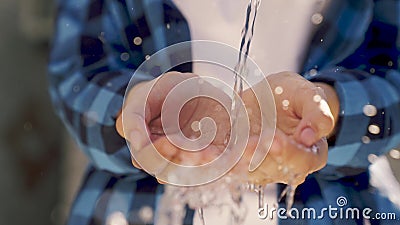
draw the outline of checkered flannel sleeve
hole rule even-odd
[[[308,71],[306,77],[313,81],[319,81],[326,82],[334,86],[340,101],[340,111],[335,136],[331,138],[328,165],[323,172],[334,176],[349,175],[354,168],[366,169],[369,165],[368,154],[383,154],[400,143],[400,73],[399,69],[400,29],[400,1],[384,0],[378,0],[373,3],[369,1],[348,1],[345,5],[337,6],[336,11],[342,10],[342,17],[331,21],[328,14],[312,42],[313,51],[311,51],[307,67]],[[364,21],[360,23],[352,23],[352,21]]]
[[[50,85],[50,93],[55,106],[56,110],[81,148],[88,156],[95,167],[118,174],[135,174],[139,173],[130,163],[130,153],[124,139],[119,136],[115,128],[115,120],[121,109],[126,88],[136,68],[144,61],[147,56],[168,45],[188,39],[188,29],[181,16],[171,5],[159,0],[144,1],[90,0],[69,0],[58,1],[56,27],[48,68]],[[132,82],[136,83],[155,78],[149,75],[135,74]],[[169,23],[168,31],[165,24]]]

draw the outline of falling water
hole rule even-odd
[[[229,184],[220,180],[208,185],[213,185],[213,191],[210,192],[210,188],[202,187],[189,187],[191,188],[169,186],[161,202],[160,211],[165,210],[165,212],[160,212],[159,217],[156,224],[183,224],[184,210],[184,205],[187,204],[192,208],[196,209],[199,216],[200,224],[205,225],[204,213],[203,208],[210,204],[211,201],[216,198],[213,194],[217,193],[219,189],[225,191],[228,187],[231,197],[231,211],[232,221],[228,224],[235,225],[242,225],[247,213],[247,209],[242,199],[242,194],[249,190],[258,193],[258,208],[264,208],[264,192],[265,186],[258,184],[249,183],[245,184],[237,183],[235,178]],[[251,0],[247,6],[245,22],[242,32],[242,36],[240,46],[240,52],[237,63],[234,69],[234,89],[232,99],[231,111],[232,121],[232,137],[234,142],[236,144],[238,127],[237,119],[239,118],[239,109],[238,104],[241,100],[242,93],[244,88],[243,81],[248,75],[246,63],[250,51],[250,47],[254,32],[257,13],[261,0]],[[286,200],[287,208],[290,209],[293,203],[294,193],[297,186],[288,185],[285,190],[281,193],[281,198],[286,195]]]
[[[250,1],[247,7],[245,23],[242,32],[242,37],[240,45],[240,51],[237,63],[235,67],[234,80],[234,92],[232,98],[231,114],[232,116],[233,126],[232,126],[234,137],[235,139],[235,131],[237,132],[238,126],[237,119],[239,115],[239,107],[237,107],[238,102],[239,102],[243,92],[243,81],[248,75],[246,68],[247,59],[250,51],[251,42],[254,34],[255,24],[258,9],[261,3],[261,0],[250,0]],[[286,195],[286,204],[288,211],[292,207],[294,199],[294,194],[297,187],[289,184],[281,194],[281,198]],[[247,187],[254,191],[258,194],[258,205],[259,209],[264,207],[264,185],[249,184]],[[237,193],[232,193],[232,197],[236,205],[235,207],[243,207],[242,205],[241,190],[235,189]],[[233,212],[234,224],[238,225],[242,224],[242,220],[244,219],[245,215],[238,215],[234,213],[239,211],[237,210],[230,210]]]
[[[247,59],[249,54],[251,43],[254,33],[255,23],[258,9],[262,0],[250,0],[246,12],[246,16],[244,26],[242,30],[242,36],[239,50],[240,50],[237,63],[235,67],[234,80],[234,88],[233,92],[231,110],[232,124],[232,128],[233,140],[235,144],[237,142],[237,138],[238,124],[237,120],[239,116],[239,109],[238,104],[241,99],[243,92],[243,80],[248,76],[246,69]],[[233,225],[239,225],[243,224],[244,219],[246,216],[246,208],[243,203],[242,196],[243,191],[242,186],[231,187],[231,196],[234,204],[231,206],[232,222]]]
[[[236,121],[238,117],[239,111],[239,107],[237,107],[237,103],[239,102],[243,92],[243,81],[247,76],[246,65],[251,43],[253,37],[256,18],[258,9],[262,0],[250,0],[250,1],[247,7],[246,13],[246,17],[244,26],[242,30],[242,36],[239,50],[240,52],[238,57],[238,61],[235,67],[234,80],[234,90],[231,111],[232,109],[232,114],[233,128],[234,132],[238,123]]]

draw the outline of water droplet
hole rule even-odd
[[[282,168],[282,173],[285,174],[287,174],[289,172],[289,168],[285,166]]]
[[[151,59],[150,58],[150,55],[146,55],[145,58],[147,60]]]
[[[400,151],[396,149],[394,149],[390,151],[389,154],[393,159],[395,159],[399,160],[400,158]]]
[[[368,127],[368,131],[372,134],[379,134],[380,133],[380,129],[379,126],[375,125],[371,125]]]
[[[370,139],[368,136],[363,136],[361,139],[364,144],[369,144],[371,140]]]
[[[373,73],[371,74],[375,73],[375,68],[371,68],[370,71],[370,73]]]
[[[170,29],[170,23],[167,23],[166,26],[167,29]]]
[[[130,57],[129,53],[125,52],[123,53],[121,53],[120,58],[122,61],[128,61]]]
[[[202,207],[201,207],[197,209],[201,225],[205,225],[204,212]]]
[[[148,223],[150,223],[152,220],[153,216],[154,212],[153,214],[153,210],[152,208],[148,206],[145,206],[140,209],[138,215],[139,213],[139,217],[143,222]]]
[[[312,15],[311,19],[312,23],[316,25],[320,24],[323,20],[323,16],[319,13],[316,13]]]
[[[75,93],[80,91],[80,86],[78,85],[74,85],[73,88],[73,92],[75,92]]]
[[[289,189],[287,194],[286,197],[286,208],[288,212],[292,212],[291,211],[294,201],[294,197],[296,189],[296,186],[290,185],[288,185]]]
[[[101,42],[104,43],[106,42],[105,37],[105,32],[101,32],[98,37]]]
[[[200,129],[200,122],[198,121],[194,121],[193,123],[192,121],[191,127],[193,131],[198,132]]]
[[[229,137],[228,135],[227,137],[225,137],[223,144],[226,146],[228,143],[230,138]]]
[[[275,94],[279,95],[283,93],[283,88],[281,86],[277,86],[275,89]]]
[[[107,225],[128,225],[128,224],[127,220],[122,212],[116,211],[118,212],[114,212],[107,217],[106,222]]]
[[[392,67],[393,65],[393,61],[389,61],[388,64],[389,67]]]
[[[309,71],[309,75],[312,76],[316,76],[318,72],[317,69],[312,69]]]
[[[311,148],[311,152],[315,154],[317,154],[319,150],[319,147],[316,145],[312,145]]]
[[[321,37],[320,42],[323,42],[325,40],[322,38]]]
[[[262,209],[264,206],[264,187],[261,185],[259,185],[255,190],[258,194],[258,209]]]
[[[314,95],[313,100],[314,102],[319,103],[322,99],[322,97],[321,96],[317,94],[318,95]]]
[[[377,110],[375,106],[373,105],[368,104],[363,107],[363,111],[366,116],[372,117],[376,115],[377,114]]]
[[[285,110],[287,110],[290,103],[289,100],[283,100],[282,103],[284,111]]]
[[[142,38],[140,37],[135,37],[133,40],[134,44],[137,45],[141,45],[142,43]]]

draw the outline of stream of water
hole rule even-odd
[[[231,198],[231,218],[230,225],[242,225],[246,217],[247,211],[242,197],[243,193],[250,190],[258,194],[258,208],[264,208],[264,192],[265,186],[258,184],[244,184],[232,182],[228,184],[222,179],[211,184],[207,184],[208,187],[186,187],[166,186],[164,195],[160,202],[158,217],[156,223],[161,225],[172,225],[183,224],[183,220],[185,212],[185,205],[187,204],[192,208],[196,209],[201,225],[205,225],[204,212],[203,208],[205,207],[216,198],[215,193],[229,189]],[[241,100],[244,87],[244,81],[247,76],[251,76],[247,70],[247,61],[255,28],[256,19],[261,0],[250,0],[247,6],[245,21],[242,31],[242,36],[240,44],[238,61],[234,69],[234,88],[232,98],[231,112],[232,122],[232,131],[234,144],[237,139],[235,134],[238,129],[238,125],[237,120],[239,116],[240,107],[238,105]],[[289,184],[281,194],[281,198],[286,195],[286,205],[289,210],[293,203],[294,194],[296,187]]]

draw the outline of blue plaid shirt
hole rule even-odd
[[[150,55],[169,45],[191,39],[188,24],[183,16],[170,0],[58,0],[56,30],[50,56],[49,69],[50,93],[56,109],[71,134],[88,157],[91,163],[79,193],[71,210],[69,225],[105,224],[109,215],[116,211],[122,212],[131,224],[144,224],[139,214],[141,207],[146,206],[156,208],[158,197],[164,190],[153,178],[132,167],[129,152],[125,140],[118,135],[115,128],[115,120],[122,106],[124,92],[135,69]],[[340,114],[335,136],[329,140],[330,148],[327,167],[309,177],[297,190],[295,207],[324,207],[335,202],[338,195],[348,196],[349,205],[356,207],[370,207],[377,211],[396,211],[388,200],[372,193],[368,183],[367,169],[369,165],[367,158],[369,154],[383,154],[400,143],[400,62],[399,58],[400,40],[400,1],[396,0],[334,0],[324,14],[324,20],[316,29],[305,56],[301,73],[310,80],[326,82],[335,87],[340,100]],[[280,224],[359,224],[363,221],[336,220],[324,220],[281,220]],[[378,113],[372,117],[365,116],[362,109],[367,103],[376,106]],[[380,130],[379,134],[373,134],[367,130],[370,125],[377,125]],[[190,209],[185,218],[185,224],[191,224],[193,213]],[[154,77],[136,76],[135,81],[150,80]],[[135,37],[140,37],[143,41],[138,45],[133,42]],[[190,66],[185,66],[180,71],[191,71]],[[363,144],[362,139],[370,142]]]

